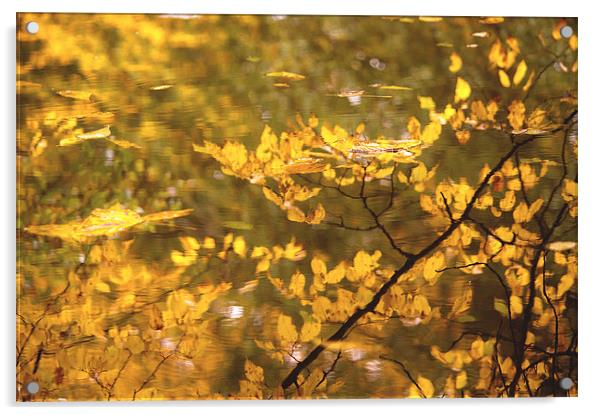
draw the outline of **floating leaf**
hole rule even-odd
[[[58,96],[60,96],[77,100],[83,100],[88,101],[92,98],[93,94],[92,93],[88,91],[66,90],[61,90],[56,92]]]
[[[577,246],[577,243],[572,241],[558,241],[548,244],[547,248],[552,251],[559,252],[560,252],[573,249]]]
[[[171,84],[163,84],[161,85],[153,86],[149,88],[149,90],[154,91],[161,91],[173,88],[175,86]]]
[[[403,86],[393,85],[381,85],[377,87],[379,88],[377,89],[388,90],[408,91],[414,90],[412,88]]]
[[[268,77],[281,78],[293,81],[297,81],[305,79],[305,76],[297,73],[282,71],[278,71],[280,72],[270,72],[265,75]]]
[[[119,203],[107,209],[98,208],[93,210],[90,215],[81,221],[75,221],[67,224],[49,225],[33,225],[25,228],[26,231],[33,234],[55,237],[68,241],[81,242],[87,239],[103,236],[111,236],[144,222],[159,221],[185,216],[191,213],[192,209],[176,211],[166,211],[143,216],[132,210],[122,208]]]
[[[140,149],[143,148],[139,145],[135,143],[125,140],[111,138],[107,138],[107,142],[108,141],[122,148],[133,148]]]

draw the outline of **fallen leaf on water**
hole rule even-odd
[[[483,31],[481,32],[476,32],[472,34],[473,37],[482,38],[486,38],[490,36],[489,32]]]
[[[77,100],[89,100],[91,99],[93,95],[92,93],[88,91],[66,90],[61,90],[56,92],[57,94],[58,95],[67,98],[69,98]]]
[[[169,89],[170,89],[175,85],[169,84],[162,84],[164,85],[160,85],[154,86],[149,88],[149,90],[154,91],[161,91]]]
[[[125,148],[135,148],[140,149],[143,148],[139,145],[135,143],[125,140],[108,138],[106,140],[120,147]]]
[[[548,244],[547,248],[552,251],[559,252],[569,250],[575,248],[577,245],[577,243],[572,241],[558,241]]]
[[[280,72],[270,72],[265,75],[265,76],[270,77],[286,79],[293,81],[296,81],[305,79],[305,76],[297,73],[282,71],[278,71]]]
[[[83,140],[107,138],[111,135],[111,131],[109,126],[108,126],[103,127],[103,128],[89,132],[80,134],[77,134],[76,137]]]
[[[274,83],[273,85],[274,87],[283,88],[288,88],[291,86],[287,83],[284,83],[280,82],[278,83]]]
[[[403,86],[393,85],[382,85],[378,86],[379,89],[388,90],[392,90],[409,91],[413,90],[412,88]]]
[[[94,209],[89,216],[80,221],[74,221],[64,224],[33,225],[24,229],[31,234],[60,238],[67,241],[76,242],[82,242],[88,239],[103,236],[111,236],[142,223],[155,221],[159,221],[171,219],[189,215],[194,209],[188,209],[176,211],[165,211],[142,216],[133,210],[123,208],[120,204],[116,204],[111,207],[106,209],[100,208]]]

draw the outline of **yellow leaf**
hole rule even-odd
[[[245,376],[251,383],[259,384],[263,383],[264,379],[264,373],[263,368],[256,365],[249,360],[245,360],[244,370]]]
[[[544,200],[540,198],[535,201],[530,205],[528,205],[524,202],[521,202],[514,211],[513,214],[514,221],[517,223],[522,223],[529,222],[541,207],[543,204]]]
[[[510,298],[510,307],[513,317],[513,318],[518,315],[522,314],[523,309],[523,305],[522,300],[519,296],[512,295]]]
[[[242,236],[238,236],[234,239],[233,244],[233,251],[238,255],[243,258],[246,257],[247,250],[247,246],[245,241],[243,237]]]
[[[320,321],[310,317],[304,323],[302,327],[300,332],[299,339],[301,342],[305,342],[310,341],[317,337],[321,331],[321,325]]]
[[[577,246],[577,243],[572,241],[558,241],[548,244],[547,248],[552,251],[559,252],[560,252],[573,249]]]
[[[382,85],[377,88],[385,90],[391,90],[408,91],[412,90],[412,88],[403,86],[393,85]]]
[[[419,96],[418,95],[418,99],[420,104],[420,108],[430,110],[434,110],[436,106],[434,101],[432,97],[426,96],[427,97]]]
[[[278,318],[277,325],[277,331],[280,338],[282,342],[287,343],[292,343],[296,341],[298,337],[297,331],[295,326],[292,321],[292,317],[282,314],[280,314]]]
[[[513,83],[514,85],[518,85],[523,79],[526,73],[528,68],[525,60],[523,59],[518,65],[513,78]]]
[[[508,75],[503,69],[499,69],[498,71],[498,75],[500,83],[503,87],[507,88],[511,86],[511,84],[510,79]]]
[[[195,209],[182,209],[184,210],[168,211],[164,211],[146,215],[141,218],[145,222],[150,222],[167,220],[187,216],[191,214]]]
[[[504,198],[500,200],[499,205],[500,210],[507,212],[512,210],[516,201],[516,199],[515,192],[511,190],[505,192],[505,194]]]
[[[297,207],[295,206],[291,206],[287,211],[287,219],[294,222],[305,222],[306,218],[304,213]]]
[[[66,90],[61,90],[56,92],[56,94],[60,96],[77,100],[81,100],[88,101],[92,98],[93,94],[92,93],[88,91]]]
[[[325,278],[325,282],[331,284],[336,284],[340,282],[344,277],[346,273],[346,269],[347,267],[345,263],[341,261],[336,267],[326,274]]]
[[[304,275],[297,271],[292,275],[290,284],[289,286],[289,290],[293,296],[302,297],[303,295],[306,280]]]
[[[184,253],[176,250],[172,250],[170,256],[172,261],[176,266],[180,266],[187,267],[195,263],[198,256],[194,252],[190,253]]]
[[[443,268],[445,264],[445,257],[442,251],[437,251],[436,253],[427,259],[424,266],[423,275],[424,279],[430,284],[428,285],[434,285],[437,281],[441,274],[439,270]]]
[[[326,215],[326,212],[321,203],[318,203],[318,204],[314,210],[309,212],[308,213],[306,217],[306,222],[310,224],[318,224],[322,222]]]
[[[460,56],[455,52],[454,51],[450,57],[450,64],[448,68],[450,72],[455,73],[459,71],[462,67],[462,60]]]
[[[311,268],[315,276],[316,275],[325,275],[327,271],[327,269],[326,265],[324,261],[318,258],[314,257],[311,262]]]
[[[462,389],[466,387],[467,383],[467,374],[465,370],[462,370],[456,377],[455,385],[456,389]]]
[[[311,128],[317,128],[319,123],[319,120],[316,115],[312,113],[309,118],[308,123]]]
[[[101,292],[107,293],[111,291],[110,287],[107,283],[100,281],[96,283],[95,288],[97,290]]]
[[[523,102],[519,100],[513,100],[508,109],[509,113],[507,117],[514,131],[515,130],[520,130],[525,120],[525,114],[526,110],[525,106]]]
[[[466,144],[470,139],[471,135],[470,131],[466,130],[459,130],[455,132],[455,135],[457,139],[460,144]]]
[[[305,79],[305,76],[300,74],[295,73],[291,72],[281,71],[279,72],[270,72],[266,74],[266,77],[272,77],[285,79],[293,81],[296,81]]]
[[[215,239],[210,237],[205,237],[203,241],[203,248],[208,249],[215,249],[216,245]]]
[[[434,394],[434,387],[431,381],[428,379],[422,376],[418,376],[417,381],[417,383],[420,387],[420,389],[426,398],[431,398]]]
[[[110,138],[107,138],[107,142],[108,141],[120,147],[125,148],[135,148],[140,149],[143,148],[139,145],[135,143],[126,140]]]
[[[458,77],[456,82],[454,102],[464,101],[464,100],[468,99],[471,94],[471,88],[468,82],[463,79],[464,78]]]
[[[109,126],[102,127],[104,128],[85,133],[77,134],[76,137],[83,140],[96,139],[106,138],[110,136],[111,135],[111,131]]]

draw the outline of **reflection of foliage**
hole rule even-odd
[[[474,29],[471,37],[486,42],[487,53],[454,47],[443,67],[453,75],[444,93],[416,95],[413,115],[404,117],[404,136],[370,132],[363,121],[350,130],[322,115],[296,116],[279,135],[267,124],[256,143],[238,139],[248,132],[227,97],[222,103],[229,115],[213,124],[227,139],[208,133],[174,144],[181,153],[197,155],[203,166],[218,166],[233,189],[254,188],[274,221],[287,224],[275,243],[244,231],[247,223],[211,223],[203,233],[190,233],[194,198],[163,196],[146,191],[168,185],[172,175],[188,178],[173,156],[174,173],[151,158],[159,130],[141,125],[135,138],[122,139],[119,117],[132,115],[109,112],[106,98],[83,89],[57,89],[49,99],[69,99],[72,105],[40,114],[23,110],[19,127],[20,185],[25,185],[23,173],[35,177],[37,189],[20,187],[20,240],[17,369],[20,399],[31,399],[20,387],[33,378],[43,386],[39,399],[127,399],[333,397],[353,395],[359,381],[357,362],[368,355],[367,366],[401,390],[382,387],[360,392],[376,396],[561,396],[558,379],[576,376],[577,346],[576,326],[577,104],[571,80],[545,94],[538,92],[553,68],[572,80],[577,69],[577,38],[563,40],[558,33],[561,22],[545,28],[551,35],[539,37],[549,53],[538,60],[530,58],[531,41],[494,28],[515,28],[516,21],[467,19]],[[201,18],[215,32],[211,39],[194,34],[194,20],[174,23],[156,18],[128,17],[101,21],[110,39],[135,19],[142,39],[77,59],[82,73],[114,73],[109,60],[116,59],[127,74],[163,71],[147,88],[150,93],[194,95],[191,86],[176,86],[166,63],[174,48],[227,50],[230,26],[256,34],[262,25],[273,28],[259,17]],[[69,157],[53,150],[90,152],[107,146],[120,154],[107,166],[92,169],[99,178],[79,176],[64,183],[52,183],[53,164]],[[79,47],[47,16],[45,40],[58,46],[20,61],[21,77],[55,65],[70,65],[68,48]],[[260,296],[248,306],[253,314],[247,326],[238,325],[225,335],[215,310],[229,309],[227,298],[268,291],[278,299],[263,305]],[[451,139],[454,147],[467,147],[483,140],[497,149],[475,172],[464,170],[464,161],[430,156]],[[125,234],[138,225],[146,225],[153,235],[161,235],[155,226],[173,227],[177,232],[154,259],[143,255],[144,234]],[[267,68],[259,73],[278,89],[310,81],[310,68],[301,65],[286,71]],[[48,279],[36,265],[36,246],[62,260],[60,275]],[[377,23],[413,24],[418,32],[431,25],[448,26],[447,18],[389,19]],[[372,86],[389,94],[410,94],[421,85],[400,86],[392,79]],[[340,89],[329,94],[349,100],[390,97]],[[425,347],[396,343],[409,332],[430,349],[412,363],[406,363]],[[351,255],[325,254],[343,244],[338,239],[360,242]],[[325,228],[339,233],[331,247],[311,237]],[[220,372],[241,380],[235,389],[215,378],[219,364],[229,362]],[[20,78],[20,91],[38,90],[42,85]],[[419,211],[420,227],[411,227],[410,203]],[[222,62],[211,62],[198,69],[210,76]],[[65,257],[79,252],[79,263],[67,267]],[[123,202],[118,194],[136,189],[135,197]],[[486,281],[495,281],[495,294],[485,293]],[[68,189],[78,197],[62,197],[61,188]],[[83,382],[93,382],[98,388],[82,390]],[[313,40],[324,48],[322,32]],[[143,45],[153,45],[149,57]],[[250,64],[261,60],[249,55]]]

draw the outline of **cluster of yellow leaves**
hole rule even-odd
[[[249,360],[245,360],[244,371],[245,379],[239,381],[240,391],[240,398],[245,399],[263,399],[264,395],[264,373],[263,368],[259,367]]]
[[[84,242],[98,237],[107,236],[112,236],[137,225],[144,223],[167,220],[185,216],[191,214],[193,210],[189,209],[174,211],[166,211],[142,216],[134,210],[126,209],[117,203],[109,208],[105,209],[98,208],[93,210],[88,217],[80,221],[74,221],[64,224],[34,225],[25,228],[25,231],[33,234],[59,238],[69,242]]]
[[[394,286],[383,298],[376,310],[388,316],[397,316],[404,325],[409,326],[414,326],[420,324],[427,324],[433,318],[439,317],[439,308],[432,309],[426,296],[418,292],[409,292],[405,291],[399,286]]]
[[[278,263],[282,258],[291,261],[299,261],[306,257],[306,252],[301,244],[297,244],[295,239],[293,236],[289,242],[283,247],[277,244],[271,249],[264,246],[257,246],[253,247],[250,256],[253,259],[257,260],[256,271],[257,274],[268,271],[271,265]]]
[[[405,184],[410,184],[414,185],[414,190],[420,193],[425,191],[427,182],[434,178],[437,171],[437,166],[434,166],[432,169],[428,170],[423,162],[419,161],[415,167],[411,169],[409,177],[407,176],[401,171],[398,172],[397,177],[400,183]]]
[[[505,44],[498,38],[491,46],[488,57],[491,67],[497,69],[497,73],[500,84],[505,88],[509,88],[513,85],[518,86],[523,80],[528,70],[528,66],[524,58],[521,60],[516,67],[514,74],[511,79],[508,72],[515,64],[518,56],[521,52],[518,40],[511,36],[506,39]],[[531,75],[526,83],[523,87],[524,92],[529,89],[535,76],[535,71],[531,71]]]
[[[69,146],[83,143],[84,142],[103,139],[123,148],[135,148],[139,149],[142,147],[137,144],[123,139],[118,139],[113,136],[109,125],[97,130],[86,132],[74,132],[72,136],[61,139],[58,146]]]

